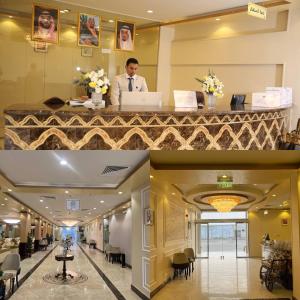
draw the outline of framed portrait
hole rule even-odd
[[[146,226],[152,226],[154,221],[154,213],[153,209],[147,208],[144,211],[144,222]]]
[[[93,48],[89,47],[88,48],[86,47],[82,47],[81,50],[81,56],[84,57],[92,57],[93,55]]]
[[[43,5],[33,5],[32,24],[32,41],[38,41],[47,43],[58,44],[59,40],[59,10],[55,8],[50,8]]]
[[[130,23],[123,21],[117,20],[116,22],[115,37],[115,48],[116,50],[125,51],[134,51],[135,30],[135,25],[134,23]]]
[[[100,45],[100,26],[101,20],[99,16],[98,16],[82,13],[79,14],[78,29],[78,44],[79,46],[88,47],[99,47]]]

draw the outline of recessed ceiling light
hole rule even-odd
[[[172,195],[174,196],[175,194],[173,191]]]
[[[214,19],[217,21],[218,21],[222,20],[219,18]]]
[[[152,175],[150,175],[150,179],[153,179],[155,177]]]
[[[151,9],[147,10],[147,13],[152,14],[153,12],[153,10],[149,10]]]
[[[2,203],[1,206],[5,206],[6,205]]]
[[[41,204],[43,202],[45,201],[42,199],[40,199]]]
[[[78,66],[77,68],[76,66],[76,70],[79,71],[82,69]]]
[[[8,17],[12,19],[14,17],[10,15]]]
[[[64,14],[66,12],[64,10],[60,10],[60,13]]]
[[[13,190],[8,188],[8,192],[13,192],[11,191]]]
[[[227,175],[223,175],[222,178],[227,178]]]
[[[125,209],[127,207],[125,206],[121,207]]]
[[[8,198],[4,198],[5,201],[8,201]]]
[[[265,210],[264,213],[264,215],[268,215],[268,210]]]
[[[76,26],[72,26],[72,29],[76,29]]]
[[[136,33],[136,36],[139,36],[139,33]],[[151,176],[150,177],[151,179]],[[152,175],[152,177],[153,177],[153,176]]]
[[[50,207],[47,206],[44,208],[48,209]]]
[[[65,14],[66,13],[69,13],[70,11],[70,9],[64,9]]]
[[[114,21],[115,20],[111,19],[107,22],[112,23],[114,23]]]
[[[96,210],[95,206],[93,209]]]
[[[124,193],[121,191],[119,191],[118,194],[120,194],[120,195]]]
[[[276,197],[278,195],[274,194],[273,193],[272,197]]]
[[[103,199],[102,201],[101,199],[100,203],[104,203]]]
[[[91,213],[92,212],[87,213],[90,215]]]
[[[67,190],[64,192],[67,194],[70,192]]]
[[[67,165],[67,161],[65,160],[61,160],[60,163],[62,165]],[[79,68],[79,70],[80,70],[80,69]]]

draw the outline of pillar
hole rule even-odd
[[[21,212],[20,215],[20,237],[19,252],[21,259],[24,259],[28,257],[28,252],[27,243],[28,233],[30,232],[31,228],[31,217],[30,213],[26,212]]]
[[[35,235],[34,250],[35,252],[39,250],[39,243],[42,238],[42,223],[41,219],[37,219],[36,222],[35,231]]]

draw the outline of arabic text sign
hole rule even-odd
[[[258,4],[249,3],[248,6],[248,15],[262,19],[266,20],[267,16],[267,9],[264,7],[257,5]]]

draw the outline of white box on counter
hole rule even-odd
[[[263,92],[261,93],[253,93],[252,96],[252,106],[261,107],[277,107],[281,106],[280,93],[268,92]]]
[[[266,90],[266,92],[279,92],[281,96],[281,101],[282,105],[291,105],[293,100],[293,97],[292,88],[284,87],[267,87]]]
[[[252,106],[261,107],[278,107],[292,105],[292,90],[291,88],[271,87],[267,87],[265,92],[255,93],[252,94]]]

